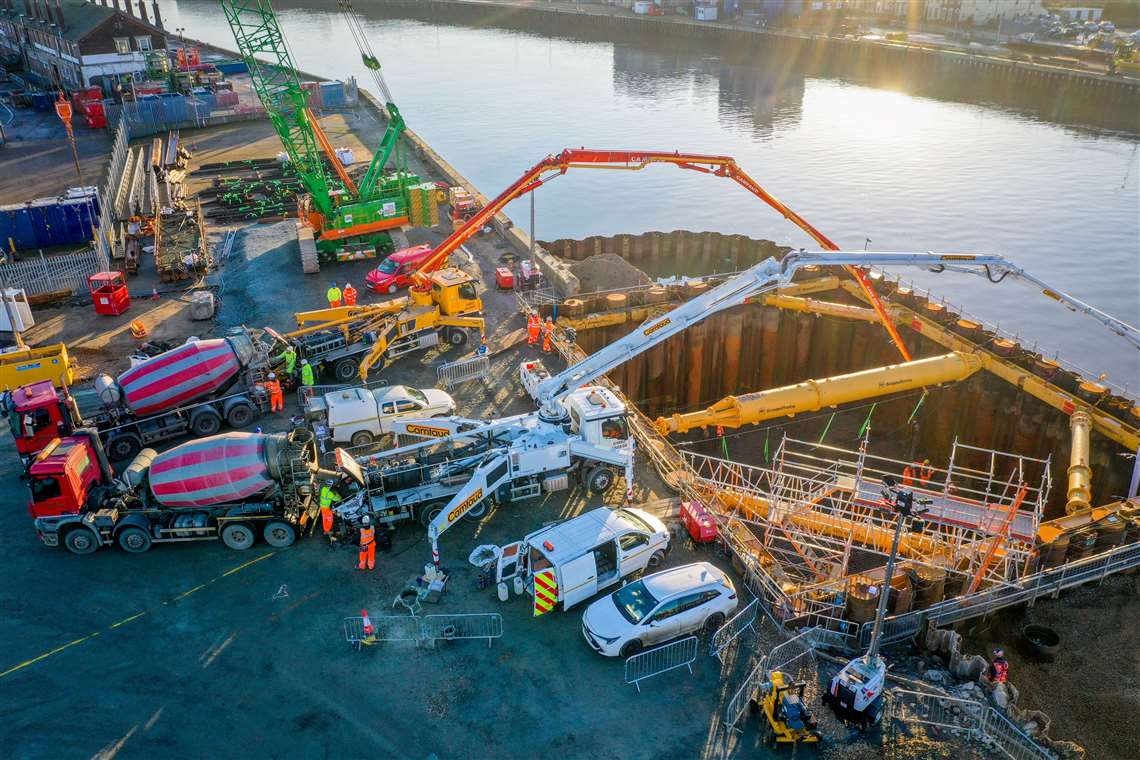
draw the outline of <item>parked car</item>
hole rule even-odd
[[[707,562],[699,562],[658,572],[628,584],[590,605],[584,613],[582,629],[584,637],[591,648],[605,656],[630,656],[647,647],[703,629],[710,633],[718,629],[738,606],[738,596],[732,582],[724,572]]]
[[[391,254],[366,276],[366,287],[375,292],[394,294],[398,289],[411,285],[411,275],[428,256],[433,248],[427,244],[422,244],[397,251]]]
[[[390,432],[392,423],[399,418],[428,418],[454,415],[457,407],[453,398],[444,391],[429,388],[421,390],[401,385],[373,389],[353,388],[330,392],[310,399],[306,406],[306,417],[322,437],[326,436],[335,443],[359,446],[370,444],[375,438]]]

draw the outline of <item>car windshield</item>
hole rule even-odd
[[[389,258],[387,258],[380,263],[377,267],[378,271],[385,274],[394,274],[398,269],[398,263]]]
[[[643,581],[637,581],[627,585],[613,593],[612,597],[616,606],[623,616],[632,624],[637,624],[654,609],[658,601],[648,590]]]
[[[405,386],[405,389],[409,397],[413,400],[425,405],[427,405],[428,401],[426,395],[421,391],[417,389]]]

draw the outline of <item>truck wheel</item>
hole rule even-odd
[[[275,548],[284,548],[293,544],[296,537],[295,529],[289,523],[282,521],[275,520],[269,522],[264,526],[262,534],[267,544]]]
[[[358,431],[350,437],[350,443],[352,447],[360,447],[367,446],[373,443],[374,437],[370,431]]]
[[[64,535],[63,542],[67,549],[73,553],[79,555],[89,554],[94,552],[99,548],[100,542],[92,531],[83,527],[75,527]]]
[[[351,382],[358,375],[357,363],[352,358],[342,358],[333,364],[333,376],[338,382],[345,383]]]
[[[126,526],[116,535],[116,540],[120,548],[125,551],[131,553],[143,553],[149,550],[152,544],[152,538],[145,530],[137,526]]]
[[[447,335],[447,341],[453,346],[461,346],[467,343],[468,338],[467,331],[462,328],[450,328]]]
[[[142,446],[140,439],[136,435],[129,433],[125,433],[112,436],[108,441],[106,447],[107,455],[111,461],[121,461],[130,460],[138,454]]]
[[[473,507],[464,515],[463,519],[474,522],[481,520],[485,515],[487,511],[487,501],[485,498]]]
[[[190,425],[191,430],[196,437],[206,437],[214,435],[220,431],[222,424],[222,420],[219,414],[212,409],[206,408],[200,410],[191,416]]]
[[[588,491],[592,494],[597,495],[604,494],[613,486],[616,479],[611,469],[602,465],[598,465],[589,471],[586,478],[586,483]]]
[[[250,425],[256,417],[256,413],[254,409],[251,405],[241,402],[233,405],[228,411],[226,417],[226,421],[229,426],[236,429],[241,429]]]
[[[420,510],[420,520],[425,528],[429,527],[432,522],[442,511],[447,504],[443,502],[437,502],[426,505]]]
[[[248,525],[240,523],[229,523],[221,530],[221,539],[226,546],[232,549],[240,551],[248,549],[255,543],[255,535],[252,529]]]

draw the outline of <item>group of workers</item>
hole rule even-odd
[[[357,570],[366,571],[371,571],[375,570],[377,540],[375,528],[372,524],[370,516],[364,515],[361,519],[361,525],[359,533],[359,548]],[[333,532],[335,523],[334,518],[333,506],[344,499],[337,489],[337,483],[330,479],[323,483],[319,492],[318,501],[323,533],[327,536]]]
[[[537,312],[531,311],[527,317],[527,325],[528,345],[537,345],[541,333],[542,341],[542,351],[549,354],[552,350],[552,345],[554,329],[554,324],[551,317],[547,317],[544,323]]]
[[[350,283],[346,283],[343,293],[336,282],[332,282],[326,293],[326,297],[330,308],[336,308],[342,306],[355,306],[357,301],[357,292]]]

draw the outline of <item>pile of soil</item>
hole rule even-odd
[[[605,253],[592,256],[571,265],[571,271],[579,279],[582,293],[632,287],[648,284],[652,281],[644,272],[614,253]]]

